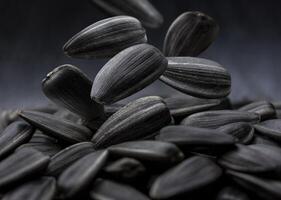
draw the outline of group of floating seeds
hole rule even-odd
[[[204,13],[191,11],[182,14],[172,23],[165,37],[163,52],[148,43],[148,39],[143,25],[150,28],[158,28],[163,22],[163,16],[146,0],[90,0],[95,5],[114,16],[94,23],[73,36],[63,47],[64,52],[70,57],[91,59],[110,58],[92,80],[77,67],[70,65],[62,65],[51,71],[42,82],[42,91],[54,104],[22,110],[0,111],[0,200],[20,200],[84,199],[103,200],[193,199],[236,200],[281,200],[281,102],[254,101],[235,104],[227,97],[231,90],[231,77],[225,68],[218,63],[210,60],[196,57],[212,43],[218,34],[219,27],[213,19]],[[145,88],[158,79],[184,94],[166,97],[148,96],[133,100],[126,104],[119,101]]]

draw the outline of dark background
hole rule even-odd
[[[55,67],[62,64],[68,63],[76,65],[86,72],[92,79],[106,60],[79,60],[66,57],[61,50],[62,46],[71,36],[87,26],[107,16],[86,0],[49,0],[45,1],[35,0],[0,0],[0,108],[19,107],[41,104],[47,100],[41,91],[41,81],[45,75]],[[147,30],[150,44],[151,43],[162,49],[162,42],[170,23],[183,12],[191,10],[203,11],[217,20],[221,28],[219,37],[209,49],[200,56],[218,61],[229,70],[232,76],[232,88],[231,99],[235,101],[245,98],[277,100],[281,98],[280,85],[281,65],[281,2],[276,0],[261,0],[255,1],[233,0],[150,0],[164,16],[165,20],[164,26],[156,30]],[[166,94],[174,91],[158,81],[136,95],[138,96],[148,94]]]

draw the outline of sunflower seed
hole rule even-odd
[[[167,33],[165,38],[163,51],[166,56],[197,56],[205,50],[215,39],[219,31],[219,27],[215,21],[209,16],[203,13],[195,11],[196,12],[186,12],[180,15],[171,25]]]
[[[163,74],[166,69],[168,61],[167,60],[158,49],[148,44],[140,44],[128,48],[119,53],[103,66],[96,76],[94,81],[91,93],[91,97],[96,101],[105,104],[110,104],[129,96],[139,91],[153,82],[159,78]]]
[[[81,118],[77,115],[68,111],[69,110],[63,109],[61,109],[54,113],[54,116],[59,117],[57,118],[65,119],[69,121],[71,121],[75,123],[79,123],[77,124],[81,123]]]
[[[215,163],[208,159],[196,156],[188,159],[161,175],[155,180],[150,190],[150,197],[154,199],[166,199],[178,196],[183,194],[187,194],[204,187],[216,181],[222,174],[222,170]]]
[[[259,177],[246,174],[228,170],[226,173],[236,182],[242,187],[252,192],[256,195],[263,199],[273,200],[277,200],[281,199],[281,181],[272,179]]]
[[[221,190],[216,198],[216,200],[250,200],[250,199],[246,193],[237,187],[232,186],[228,186],[221,189]]]
[[[56,182],[54,178],[48,177],[43,177],[36,179],[23,184],[20,186],[10,191],[4,196],[2,200],[24,200],[22,199],[29,200],[51,200],[54,198],[56,190]]]
[[[139,200],[148,200],[150,199],[134,188],[128,185],[123,184],[108,180],[103,179],[99,179],[94,182],[94,183],[92,188],[90,192],[90,196],[92,199],[99,200],[106,200],[110,199],[119,200],[132,200],[130,199]]]
[[[80,192],[86,189],[91,183],[105,164],[108,156],[108,152],[106,151],[98,151],[89,154],[80,159],[67,168],[59,177],[58,180],[58,187],[62,197],[67,198],[73,197],[75,196]]]
[[[66,108],[72,112],[76,114],[85,120],[92,121],[98,119],[103,118],[104,114],[103,106],[90,99],[90,95],[92,84],[92,82],[81,70],[74,66],[70,65],[63,65],[56,68],[48,74],[42,82],[42,89],[45,95],[51,100],[57,104],[61,106]]]
[[[184,119],[181,123],[183,125],[198,127],[207,128],[211,128],[215,129],[227,124],[238,122],[244,122],[255,123],[259,122],[260,118],[261,117],[257,114],[244,111],[228,110],[220,110],[218,111],[206,111],[194,114],[191,115]]]
[[[277,142],[281,142],[281,119],[274,119],[270,120],[264,121],[259,124],[254,125],[254,128],[261,134],[265,136],[273,139],[277,141]]]
[[[93,146],[94,145],[90,142],[81,142],[83,143],[78,143],[68,147],[62,150],[56,154],[52,157],[47,169],[47,171],[46,173],[51,176],[57,176],[69,166],[76,161],[81,158],[94,151]]]
[[[106,117],[109,117],[120,109],[126,105],[124,104],[119,103],[115,103],[110,105],[105,106],[105,113]]]
[[[11,123],[0,135],[0,158],[2,158],[9,154],[15,149],[22,144],[27,142],[31,137],[34,131],[34,130],[31,126],[24,122],[18,121]]]
[[[122,108],[110,117],[100,128],[93,137],[92,140],[95,148],[104,148],[114,144],[116,144],[127,141],[139,139],[149,135],[159,130],[166,125],[170,124],[171,118],[169,111],[164,102],[162,98],[155,96],[150,96],[148,97],[140,98],[128,104]]]
[[[139,160],[164,163],[175,163],[181,161],[184,157],[183,153],[174,145],[169,143],[158,141],[151,141],[145,140],[147,141],[135,141],[127,142],[116,145],[109,147],[109,152],[114,155],[118,155],[121,156],[134,158]]]
[[[36,130],[29,142],[32,143],[58,143],[58,140],[50,136],[49,136],[38,130]]]
[[[31,178],[34,175],[43,172],[47,166],[49,162],[49,157],[44,155],[41,153],[33,149],[24,149],[17,151],[5,159],[0,162],[0,188],[5,187],[7,187],[20,181],[27,178]]]
[[[221,132],[226,134],[231,135],[235,138],[236,138],[236,141],[243,144],[249,144],[254,138],[254,128],[249,123],[243,122],[237,122],[235,123],[227,124],[218,128],[217,130]]]
[[[116,17],[108,18],[97,22],[87,27],[83,30],[74,36],[64,45],[63,49],[65,53],[69,56],[79,58],[106,58],[111,57],[115,55],[119,52],[131,46],[147,42],[146,32],[139,21],[135,18],[127,16],[118,16]]]
[[[52,156],[56,154],[60,151],[61,151],[62,147],[59,145],[55,143],[33,143],[29,142],[29,143],[24,144],[18,147],[16,150],[17,151],[24,149],[34,149],[40,152],[45,155],[50,156]]]
[[[184,147],[190,149],[195,149],[199,147],[201,148],[204,147],[215,147],[213,148],[232,147],[234,144],[234,139],[233,137],[226,134],[219,133],[217,130],[210,129],[204,128],[200,128],[185,126],[168,126],[161,129],[160,134],[157,138],[158,140],[173,143],[180,147]]]
[[[19,116],[40,130],[44,132],[44,133],[66,142],[71,143],[76,143],[86,141],[90,139],[93,134],[91,130],[81,125],[75,124],[69,121],[61,119],[58,118],[53,115],[32,111],[22,111]]]
[[[274,106],[270,103],[266,101],[258,101],[246,105],[240,108],[239,109],[239,110],[244,111],[253,112],[258,114],[262,117],[261,118],[262,121],[268,119],[277,117],[276,116],[276,112]]]
[[[212,99],[217,98],[221,98],[226,96],[230,93],[231,85],[231,79],[230,75],[225,68],[218,64],[214,62],[199,58],[181,57],[169,57],[168,60],[168,65],[167,69],[164,73],[160,78],[161,81],[170,86],[182,92],[196,97],[205,98],[210,98]]]
[[[278,147],[281,147],[281,144],[277,142],[271,138],[269,138],[265,136],[262,136],[257,134],[254,136],[254,140],[253,138],[252,144],[265,144]]]
[[[111,15],[129,15],[135,17],[141,21],[143,25],[148,27],[151,28],[156,28],[160,27],[163,23],[163,21],[164,21],[162,16],[151,3],[147,0],[125,0],[118,2],[114,0],[105,0],[107,1],[99,0],[91,0],[91,2],[92,2],[97,5],[97,6]]]

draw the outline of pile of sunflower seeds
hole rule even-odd
[[[155,28],[161,25],[163,18],[155,8],[146,0],[135,0],[113,1],[91,0],[98,6],[116,16],[99,21],[86,28],[71,38],[62,49],[70,57],[91,59],[109,58],[109,60],[92,80],[77,67],[70,65],[63,65],[56,68],[47,75],[42,82],[42,91],[54,104],[17,111],[1,111],[0,116],[0,200],[37,200],[70,199],[114,200],[183,199],[245,200],[256,199],[277,200],[281,198],[281,102],[253,101],[234,104],[227,97],[231,89],[231,77],[223,66],[213,61],[196,57],[208,47],[217,36],[219,27],[212,18],[200,12],[186,12],[179,16],[172,24],[167,32],[163,52],[147,43],[146,31],[142,25]],[[148,96],[137,99],[125,105],[119,101],[138,92],[158,79],[167,85],[181,91],[183,95],[163,97]]]

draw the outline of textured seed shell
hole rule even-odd
[[[94,183],[92,188],[90,192],[90,196],[92,199],[99,200],[107,200],[111,199],[118,200],[133,200],[131,199],[138,200],[149,200],[149,198],[131,186],[119,183],[109,180],[101,179],[97,179]]]
[[[54,178],[48,177],[43,177],[27,182],[9,192],[5,195],[4,196],[2,200],[51,200],[54,198],[56,190],[56,182]]]
[[[281,119],[271,119],[273,120],[269,120],[262,122],[259,124],[254,125],[254,128],[261,134],[265,136],[273,139],[277,141],[277,142],[281,142]]]
[[[206,111],[194,114],[191,115],[184,119],[181,123],[183,125],[198,127],[207,128],[211,128],[215,129],[227,124],[238,122],[244,122],[255,123],[259,122],[260,118],[261,117],[257,114],[244,111],[228,110],[220,110],[218,111]]]
[[[157,138],[158,140],[168,142],[175,144],[179,146],[190,148],[203,147],[222,147],[233,146],[235,142],[233,137],[226,134],[223,134],[216,130],[204,128],[200,128],[187,126],[181,126],[168,126],[161,129],[160,134]]]
[[[23,111],[20,113],[20,117],[24,119],[26,121],[33,125],[40,130],[44,132],[44,133],[69,143],[76,143],[80,142],[87,141],[90,139],[93,134],[92,131],[84,126],[73,123],[73,122],[57,118],[53,115],[32,111]]]
[[[231,135],[235,138],[236,138],[236,141],[243,144],[249,144],[254,138],[254,129],[252,125],[248,123],[244,122],[239,122],[235,123],[227,124],[218,128],[217,130],[221,132],[226,134]]]
[[[118,1],[112,0],[91,0],[91,1],[103,10],[110,14],[111,15],[127,15],[135,17],[141,21],[143,25],[148,27],[151,28],[156,28],[160,27],[163,23],[163,18],[161,14],[156,9],[148,0],[125,0],[117,2]]]
[[[242,187],[258,196],[263,199],[277,200],[281,199],[281,181],[272,179],[259,177],[250,175],[249,174],[241,173],[229,170],[225,173],[227,173],[227,175],[231,176],[233,180],[239,184]]]
[[[219,27],[215,21],[209,16],[203,13],[196,11],[191,12],[186,12],[180,15],[171,25],[167,33],[165,38],[163,51],[166,56],[197,56],[205,50],[215,39],[219,31]]]
[[[70,198],[75,196],[80,192],[88,187],[94,179],[98,173],[105,164],[107,160],[108,156],[108,152],[106,151],[98,151],[89,154],[80,159],[74,163],[69,167],[59,176],[58,181],[58,188],[61,193],[61,196],[66,198]]]
[[[222,175],[222,170],[215,163],[210,160],[206,158],[195,156],[184,161],[166,172],[158,177],[154,182],[150,190],[150,197],[154,199],[167,199],[181,195],[190,193],[214,182]]]
[[[270,102],[264,101],[258,101],[246,105],[240,108],[239,109],[239,110],[244,111],[253,112],[259,114],[261,116],[261,120],[267,120],[265,119],[275,118],[276,116],[276,112],[274,107]]]
[[[217,194],[216,200],[250,200],[250,199],[246,193],[239,188],[237,187],[232,186],[228,186],[221,189],[221,190],[218,195]]]
[[[116,104],[113,104],[105,106],[105,113],[106,117],[109,117],[120,109],[126,105],[124,104],[118,103],[114,103]]]
[[[92,84],[92,82],[81,70],[74,66],[70,65],[63,65],[56,68],[48,74],[42,82],[42,89],[44,93],[50,100],[59,105],[67,109],[76,114],[84,119],[91,120],[95,119],[100,118],[104,115],[103,106],[90,99],[90,95]]]
[[[58,140],[53,137],[50,136],[45,134],[44,133],[37,129],[32,136],[29,142],[34,143],[58,143]]]
[[[114,144],[116,144],[127,141],[134,140],[145,137],[159,130],[166,125],[170,124],[171,118],[169,111],[164,102],[162,98],[155,96],[148,96],[136,100],[128,104],[112,115],[100,128],[93,137],[92,140],[95,148],[104,148]]]
[[[2,158],[7,155],[9,154],[15,149],[22,144],[27,142],[31,137],[34,131],[33,127],[32,127],[28,124],[24,122],[18,121],[12,123],[1,133],[0,134],[0,158]]]
[[[33,149],[23,149],[19,151],[17,151],[5,159],[0,162],[0,188],[5,187],[7,187],[11,185],[19,182],[26,178],[30,178],[34,175],[43,172],[47,166],[49,162],[49,157],[44,155],[41,153]]]
[[[15,150],[18,151],[19,151],[23,149],[34,149],[40,152],[45,155],[50,156],[52,156],[58,153],[62,148],[59,144],[55,143],[36,143],[30,142],[25,144],[24,144],[20,146]]]
[[[81,58],[109,58],[115,55],[119,52],[131,46],[147,42],[146,32],[139,21],[135,18],[128,16],[118,16],[116,17],[108,18],[97,22],[87,27],[78,33],[74,36],[64,45],[63,49],[66,54],[72,57]]]
[[[94,151],[93,146],[94,145],[90,142],[81,142],[83,143],[78,143],[68,147],[62,150],[53,156],[52,157],[47,169],[47,174],[53,176],[57,176],[69,166],[76,161],[81,158]]]
[[[110,104],[127,97],[141,90],[159,78],[163,74],[166,69],[168,61],[167,60],[158,49],[148,44],[140,44],[128,48],[124,50],[119,53],[106,63],[96,76],[92,87],[91,96],[95,101],[105,104]]]
[[[231,79],[230,75],[225,68],[218,64],[212,61],[201,60],[201,58],[179,57],[169,57],[168,60],[168,66],[165,72],[160,78],[161,81],[170,86],[182,92],[196,97],[205,98],[209,98],[213,99],[226,97],[230,93],[231,89]]]
[[[135,141],[127,142],[116,145],[109,147],[109,152],[112,154],[127,157],[131,157],[139,160],[150,161],[166,163],[173,163],[181,161],[184,157],[183,153],[173,144],[159,141],[152,141],[146,140],[144,141]]]

